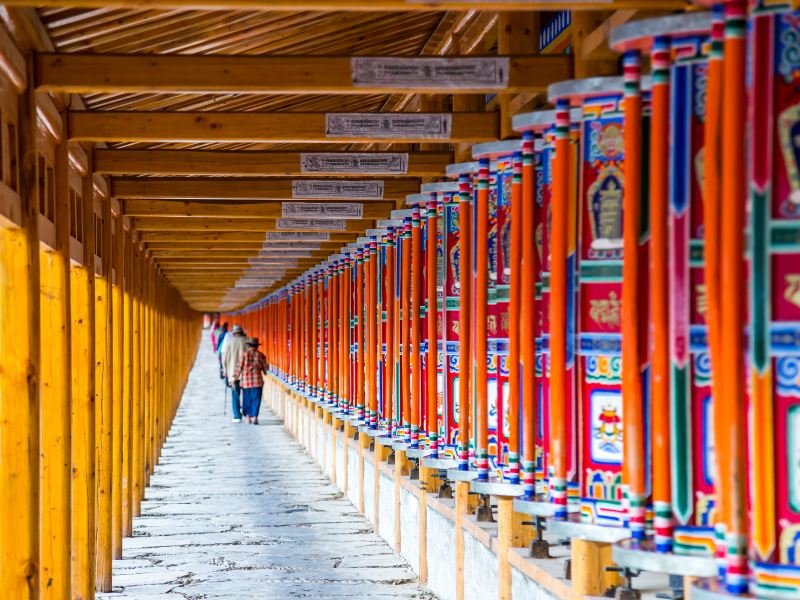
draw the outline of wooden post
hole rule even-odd
[[[54,251],[42,252],[40,256],[41,296],[41,394],[42,412],[49,416],[41,421],[41,535],[40,580],[47,583],[39,589],[41,600],[58,600],[69,597],[71,582],[70,540],[71,532],[70,512],[71,508],[71,405],[70,380],[71,374],[69,246],[70,217],[68,148],[65,138],[57,146],[55,159],[56,243]]]
[[[89,600],[94,597],[95,581],[95,494],[96,487],[95,470],[95,381],[94,358],[95,354],[94,258],[93,186],[91,177],[86,176],[83,181],[80,201],[83,207],[83,264],[71,266],[72,367],[72,468],[73,484],[72,509],[72,595],[75,600]]]
[[[512,546],[513,527],[513,498],[505,496],[497,496],[498,508],[498,535],[497,539],[498,581],[499,590],[498,595],[499,600],[511,600],[511,567],[508,556],[509,550]]]
[[[369,446],[369,442],[370,438],[367,434],[362,432],[359,436],[358,489],[358,509],[361,514],[365,515],[364,483],[364,452]]]
[[[123,516],[122,508],[123,502],[123,453],[126,453],[123,418],[123,377],[124,367],[123,356],[124,334],[123,311],[124,247],[121,213],[114,221],[113,255],[114,281],[112,292],[113,348],[112,352],[113,374],[113,412],[112,416],[113,434],[112,478],[112,556],[116,559],[122,558]]]
[[[132,385],[133,381],[132,363],[133,355],[133,323],[132,302],[133,298],[131,261],[133,254],[133,248],[131,244],[130,233],[123,229],[120,235],[122,242],[122,251],[119,256],[122,261],[121,282],[124,286],[122,301],[122,333],[124,337],[122,345],[122,472],[120,485],[121,489],[122,537],[128,537],[133,531],[133,521],[131,487],[131,420],[133,405]],[[123,219],[120,215],[120,224]]]
[[[137,241],[132,240],[131,274],[132,323],[131,372],[131,423],[130,427],[131,449],[130,467],[131,471],[131,517],[139,516],[141,512],[142,484],[142,477],[143,473],[141,456],[142,432],[142,380],[141,373],[142,369],[141,352],[142,343],[141,326],[141,256]]]
[[[418,516],[419,564],[419,581],[420,585],[426,585],[428,580],[427,539],[427,498],[429,491],[435,483],[434,472],[433,470],[420,464],[419,469],[420,482]]]
[[[6,597],[24,600],[32,600],[38,597],[39,539],[39,339],[39,256],[37,227],[38,209],[35,193],[36,177],[36,112],[34,92],[30,86],[19,102],[20,155],[22,159],[19,189],[22,207],[22,228],[0,229],[0,346],[3,352],[2,367],[0,371],[0,486],[0,538],[0,588]],[[33,71],[28,64],[28,81],[32,81]]]
[[[539,53],[539,14],[533,11],[521,12],[506,12],[498,12],[497,25],[497,50],[498,54],[530,55]],[[510,108],[510,102],[513,96],[507,93],[500,93],[497,100],[500,110],[500,138],[517,137],[512,127],[512,114]]]
[[[611,555],[611,545],[574,538],[571,541],[572,587],[575,598],[581,598],[588,596],[601,596],[610,587],[616,583],[616,575],[612,573],[605,573],[605,566],[612,564]]]
[[[454,517],[455,539],[455,559],[456,579],[455,583],[456,593],[456,600],[464,600],[464,537],[463,518],[468,512],[468,507],[470,487],[470,482],[458,481],[455,484],[455,500]]]
[[[112,552],[111,547],[113,443],[113,362],[113,330],[111,296],[111,215],[109,201],[105,198],[102,202],[102,212],[98,230],[99,238],[96,242],[102,262],[102,271],[95,279],[95,421],[96,475],[97,479],[96,548],[96,589],[103,592],[111,591]],[[88,178],[93,173],[90,167]]]

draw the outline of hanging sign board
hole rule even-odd
[[[330,234],[325,232],[307,231],[289,232],[291,231],[273,231],[266,233],[266,240],[271,241],[313,241],[322,242],[330,240]]]
[[[352,181],[344,180],[293,180],[292,185],[292,197],[300,199],[305,198],[344,199],[371,199],[378,200],[384,198],[384,182],[375,180]]]
[[[326,113],[326,135],[333,138],[340,137],[394,138],[403,139],[413,138],[428,139],[445,139],[449,138],[452,126],[452,115],[439,113]]]
[[[311,257],[311,250],[301,249],[277,249],[267,248],[259,251],[259,258],[266,257],[270,258],[275,257]]]
[[[302,173],[310,173],[380,175],[400,175],[408,173],[408,154],[404,153],[300,153],[300,169]]]
[[[471,57],[449,58],[428,57],[424,58],[406,57],[352,57],[351,62],[352,83],[356,87],[371,87],[380,86],[394,88],[439,88],[446,87],[454,89],[503,89],[508,87],[509,57]]]
[[[320,219],[298,218],[279,218],[276,222],[276,229],[281,230],[327,231],[342,231],[346,230],[346,222],[342,219]]]
[[[363,214],[363,205],[359,203],[333,203],[311,202],[282,202],[282,217],[297,218],[333,219],[362,218]]]

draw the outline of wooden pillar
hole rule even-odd
[[[131,488],[131,517],[138,516],[141,510],[142,486],[142,477],[143,473],[141,448],[142,442],[142,401],[141,322],[141,255],[138,243],[132,239],[131,275],[132,287],[131,291],[132,317],[131,376],[131,426],[130,434],[131,442],[130,474]]]
[[[112,419],[113,431],[112,462],[112,555],[116,560],[122,557],[123,520],[122,507],[123,453],[127,451],[124,446],[123,403],[123,374],[124,370],[123,353],[124,336],[123,311],[123,264],[124,248],[122,224],[122,216],[120,213],[113,221],[113,256],[114,284],[112,290],[112,313],[113,331],[112,335],[113,345],[112,352],[113,374],[113,400]]]
[[[602,596],[607,589],[618,584],[618,577],[616,573],[604,571],[606,567],[613,564],[611,553],[611,544],[602,543],[573,538],[571,542],[571,561],[572,587],[575,598],[581,598],[588,596]]]
[[[122,265],[122,274],[124,287],[122,301],[122,332],[123,336],[122,349],[122,461],[121,487],[122,536],[127,537],[133,533],[133,501],[131,493],[131,470],[132,448],[131,423],[133,404],[133,368],[132,364],[133,356],[133,309],[132,268],[133,248],[129,232],[123,229],[121,236],[123,248],[121,253]],[[120,215],[120,223],[124,220]]]
[[[23,600],[32,600],[38,597],[39,539],[39,347],[39,255],[37,226],[38,210],[35,193],[36,175],[36,149],[35,96],[31,88],[20,97],[19,106],[20,155],[22,159],[19,189],[22,207],[21,227],[0,229],[0,347],[3,353],[0,374],[0,518],[0,587],[5,597]],[[28,81],[32,81],[32,68],[28,64]]]
[[[72,594],[73,600],[88,600],[94,597],[95,565],[95,388],[95,374],[94,365],[95,355],[94,258],[93,185],[90,177],[85,177],[81,191],[83,242],[83,264],[71,266],[72,367],[72,468],[73,484],[72,507]]]
[[[103,592],[111,591],[112,551],[111,547],[113,443],[113,328],[111,294],[111,218],[109,199],[103,199],[96,243],[102,264],[100,273],[95,279],[95,437],[97,486],[96,541],[96,589]],[[88,178],[92,179],[92,172],[90,167]]]
[[[506,12],[498,13],[497,26],[497,53],[503,55],[529,55],[538,53],[539,45],[539,14],[531,11],[523,12]],[[504,139],[517,136],[512,127],[512,112],[510,105],[512,94],[502,93],[498,95],[497,101],[500,110],[501,126],[500,138]]]
[[[70,542],[71,530],[70,514],[71,506],[71,406],[70,379],[71,375],[69,245],[70,218],[68,145],[63,138],[56,149],[55,164],[55,217],[56,241],[54,251],[43,251],[40,256],[41,296],[41,411],[48,417],[41,420],[41,532],[40,581],[47,582],[40,590],[41,600],[59,600],[69,597],[71,582]]]
[[[418,514],[418,522],[419,530],[418,534],[419,544],[419,579],[420,585],[426,585],[428,580],[427,541],[427,498],[429,490],[434,486],[435,480],[432,469],[422,466],[420,462],[419,470],[420,482]]]
[[[455,576],[456,600],[464,600],[464,537],[463,518],[467,514],[470,488],[470,482],[458,481],[455,484],[455,500],[454,517],[455,539],[455,565],[456,571]]]

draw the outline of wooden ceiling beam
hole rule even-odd
[[[422,1],[406,0],[307,0],[302,3],[302,11],[346,11],[369,12],[451,10],[519,11],[528,10],[550,11],[559,10],[584,10],[642,8],[644,4],[649,8],[678,10],[689,8],[689,0],[426,0]],[[186,0],[4,0],[6,6],[37,7],[41,6],[69,8],[133,8],[141,10],[150,9],[187,9]],[[192,0],[189,7],[195,10],[245,10],[298,12],[297,0]]]
[[[267,240],[264,232],[229,231],[225,232],[185,231],[139,231],[138,236],[140,241],[147,243],[154,242],[187,243],[205,242],[212,243],[225,243],[234,242],[245,243],[256,242],[260,244],[266,241],[270,242],[273,240]],[[328,238],[322,242],[338,243],[340,247],[355,239],[359,232],[322,232],[322,237]]]
[[[136,199],[123,201],[123,211],[125,215],[137,217],[154,216],[186,217],[243,218],[281,218],[284,203],[280,201],[254,202],[216,202],[164,200],[146,200]],[[358,202],[362,207],[363,214],[361,218],[371,220],[388,218],[394,207],[394,203],[380,202]]]
[[[470,83],[468,87],[454,86],[443,78],[438,82],[371,83],[354,81],[353,59],[349,56],[265,56],[114,54],[82,53],[43,53],[36,55],[36,86],[38,91],[83,94],[108,93],[174,93],[356,94],[361,95],[396,93],[398,89],[413,93],[486,93],[501,89],[505,93],[544,92],[551,83],[569,78],[571,73],[571,57],[567,55],[529,56],[503,56],[508,62],[505,84]],[[431,57],[402,57],[406,67],[425,67]],[[469,56],[468,61],[483,58],[493,62],[498,56],[481,57]],[[461,57],[447,57],[456,61]]]
[[[130,199],[219,200],[271,200],[275,201],[288,200],[302,201],[320,199],[335,202],[339,200],[350,202],[358,201],[357,194],[362,193],[365,200],[388,200],[405,199],[405,195],[419,192],[420,181],[415,179],[389,180],[381,182],[369,180],[365,183],[350,180],[338,182],[342,187],[333,192],[351,195],[337,199],[326,198],[322,195],[316,196],[298,197],[292,180],[227,178],[112,178],[111,197]],[[313,192],[316,188],[312,185],[309,192]],[[366,194],[374,195],[369,198]]]
[[[411,177],[429,177],[440,176],[452,161],[452,155],[448,152],[417,152],[407,153],[407,168],[405,174],[395,169],[374,170],[367,174],[355,173],[342,168],[337,171],[316,172],[302,167],[302,152],[272,152],[224,151],[95,149],[92,168],[100,174],[119,176],[128,175],[152,175],[161,176],[180,175],[203,176],[340,177],[362,178],[366,176]],[[374,163],[384,163],[392,160],[392,153],[355,153],[363,158]],[[342,164],[355,157],[353,153],[333,152],[325,154],[335,161],[338,157]]]
[[[173,242],[152,242],[146,244],[147,249],[153,252],[166,250],[178,252],[186,251],[193,252],[226,250],[233,251],[257,251],[263,249],[327,250],[330,254],[336,252],[345,244],[341,242],[282,242],[278,244],[254,242],[204,242],[200,241],[179,243]]]
[[[438,133],[422,133],[411,135],[401,132],[328,134],[326,127],[326,114],[338,113],[278,112],[156,112],[131,111],[70,111],[69,116],[69,134],[71,140],[90,142],[228,142],[315,143],[414,143],[424,140],[439,142],[483,142],[499,139],[499,115],[490,112],[460,113],[449,114],[451,126],[448,130],[435,116]],[[409,115],[405,113],[358,113],[371,116]]]
[[[133,219],[133,228],[138,231],[169,231],[176,232],[181,231],[186,232],[190,231],[215,233],[220,232],[259,232],[262,236],[269,231],[276,231],[276,219],[270,218],[248,219],[244,218],[236,219],[206,218],[200,217],[189,219],[178,219],[171,217],[140,217]],[[374,226],[374,221],[362,220],[358,221],[348,220],[344,222],[345,231],[354,232],[361,232]],[[305,231],[319,231],[316,229],[305,229]],[[333,229],[323,230],[324,231],[339,231]],[[293,231],[303,231],[303,229]]]

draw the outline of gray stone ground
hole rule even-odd
[[[205,334],[182,401],[144,502],[141,517],[134,519],[134,536],[123,541],[123,559],[114,562],[114,592],[97,597],[155,600],[322,598],[429,599],[433,597],[418,588],[414,572],[372,530],[370,525],[326,478],[316,464],[283,428],[281,422],[262,406],[261,425],[232,424],[229,406],[223,417],[223,390],[208,340]]]

